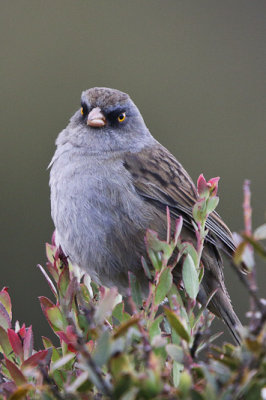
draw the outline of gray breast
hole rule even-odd
[[[124,293],[128,284],[128,268],[142,277],[143,273],[140,264],[140,256],[145,252],[143,237],[152,217],[150,208],[143,201],[136,192],[129,174],[123,166],[121,157],[102,157],[101,159],[81,154],[77,152],[65,152],[56,157],[52,165],[50,178],[52,216],[56,229],[57,241],[71,261],[87,271],[92,277],[96,281],[107,286],[117,286],[120,292]]]

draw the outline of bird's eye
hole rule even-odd
[[[123,122],[124,121],[126,117],[126,113],[124,112],[120,114],[117,119],[118,119],[118,122]]]
[[[86,104],[81,104],[81,108],[80,111],[82,116],[86,115],[88,113],[88,109]]]

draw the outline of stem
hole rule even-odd
[[[245,179],[243,187],[244,198],[243,205],[244,219],[245,233],[248,237],[252,235],[252,215],[251,200],[250,181]],[[258,289],[257,287],[256,276],[255,268],[253,268],[251,272],[248,275],[248,279],[251,291],[256,294]],[[253,297],[251,297],[250,300],[250,306],[251,310],[254,314],[256,310],[256,305]],[[254,252],[253,247],[249,244],[247,244],[252,255],[253,258],[254,256]],[[254,323],[253,319],[255,318],[253,317],[251,322]]]

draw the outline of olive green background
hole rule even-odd
[[[242,206],[242,185],[245,178],[251,179],[254,227],[265,222],[266,201],[265,178],[265,113],[266,107],[265,84],[266,60],[265,44],[266,34],[266,0],[209,1],[147,0],[71,0],[1,0],[0,9],[1,71],[1,277],[0,285],[9,287],[13,302],[14,318],[33,326],[35,334],[50,335],[50,329],[40,311],[37,295],[51,296],[43,277],[36,267],[37,263],[45,264],[44,243],[50,239],[53,229],[50,213],[47,167],[54,151],[54,142],[57,135],[67,124],[68,119],[79,106],[81,91],[94,86],[114,87],[129,93],[139,107],[153,135],[175,154],[195,180],[202,171],[207,178],[220,175],[220,204],[218,210],[233,231],[243,229]],[[248,302],[247,296],[230,267],[226,264],[225,271],[227,284],[236,310],[243,319]],[[265,266],[260,262],[258,272],[261,293],[265,292]]]

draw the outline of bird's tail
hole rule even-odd
[[[217,293],[215,294],[213,298],[210,302],[208,306],[209,310],[222,319],[227,326],[230,332],[234,338],[238,345],[240,345],[242,340],[241,333],[243,328],[241,323],[233,309],[230,299],[228,295],[224,293],[222,289],[218,289]]]

